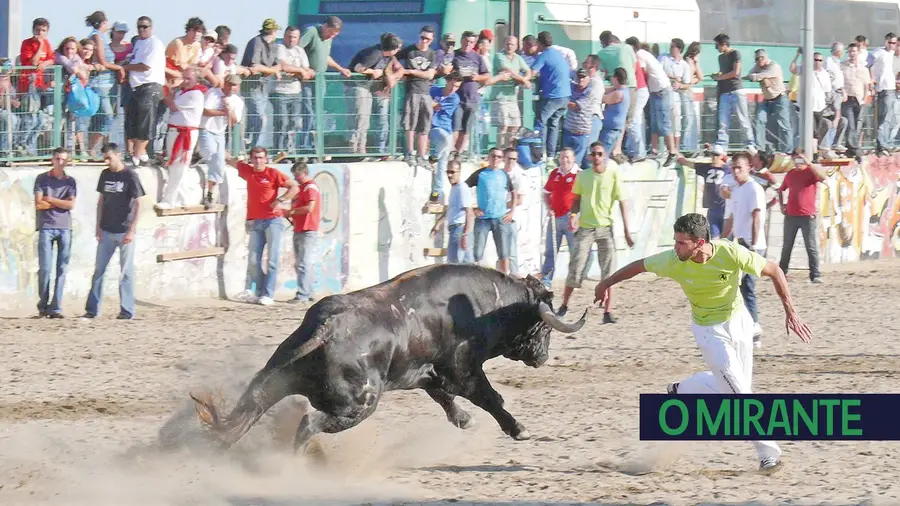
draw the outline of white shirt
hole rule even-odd
[[[238,95],[234,93],[228,97],[225,97],[223,90],[219,88],[210,88],[204,95],[204,109],[217,110],[221,110],[223,101],[226,101],[240,123],[243,115],[244,103],[243,99]],[[214,134],[225,134],[228,124],[228,116],[202,116],[200,127]]]
[[[841,63],[834,55],[830,55],[824,59],[824,68],[830,75],[832,79],[833,89],[835,91],[842,89],[844,85],[844,79],[843,72],[841,68]]]
[[[824,70],[814,71],[813,88],[813,94],[812,107],[814,112],[820,112],[825,109],[827,102],[827,98],[826,93],[832,92],[833,86],[831,78],[828,72]]]
[[[733,217],[733,233],[735,240],[742,239],[756,251],[766,249],[765,228],[766,205],[764,188],[751,177],[748,181],[741,185],[734,182],[731,186],[731,195],[726,201],[725,218]],[[759,227],[756,244],[752,244],[753,211],[759,209]]]
[[[895,74],[893,69],[894,57],[894,53],[887,51],[882,47],[872,53],[873,61],[871,67],[876,86],[876,92],[887,91],[896,89],[896,83]]]
[[[279,63],[284,61],[295,67],[305,68],[309,68],[310,66],[307,54],[303,48],[298,45],[289,48],[279,43],[277,50],[277,56]],[[290,94],[295,95],[300,93],[301,89],[301,81],[299,76],[283,73],[281,79],[275,82],[274,91],[281,94]]]
[[[524,200],[527,182],[523,170],[518,163],[512,170],[512,171],[508,173],[512,183],[513,189],[513,193],[518,195],[519,203],[513,210],[512,219],[513,221],[517,221],[520,216]],[[507,198],[506,202],[510,202],[510,198]]]
[[[683,59],[677,61],[669,54],[660,56],[659,60],[663,67],[667,75],[671,79],[675,79],[684,84],[690,84],[693,72],[687,61]]]
[[[146,39],[138,39],[133,46],[131,64],[145,63],[150,69],[147,71],[128,71],[130,87],[134,89],[145,84],[152,83],[163,85],[165,84],[165,46],[160,39],[155,36],[152,36]]]
[[[179,111],[171,112],[168,123],[175,126],[200,127],[204,105],[204,94],[199,90],[193,90],[186,92],[179,90],[174,94],[174,102]]]
[[[557,45],[553,45],[549,46],[561,52],[567,61],[572,71],[577,70],[579,65],[577,56],[575,52],[571,49],[567,47]]]
[[[636,52],[637,59],[641,67],[646,73],[648,89],[652,93],[656,93],[671,87],[671,83],[661,63],[648,51],[641,49]]]
[[[591,87],[590,96],[591,100],[594,104],[593,109],[593,114],[597,116],[601,119],[603,119],[603,112],[604,106],[602,102],[602,99],[605,93],[605,84],[603,76],[599,73],[597,75],[591,78]]]
[[[211,46],[206,49],[207,50],[202,51],[199,57],[198,62],[200,64],[204,64],[210,61],[215,55],[215,49]]]

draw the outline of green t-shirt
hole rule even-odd
[[[328,62],[332,45],[333,38],[326,41],[322,39],[319,30],[320,26],[311,26],[302,36],[298,45],[306,51],[310,66],[317,74],[326,72],[328,67]]]
[[[621,181],[621,176],[618,166],[615,162],[608,161],[605,172],[597,174],[591,167],[578,172],[571,193],[580,197],[579,228],[588,228],[611,227],[613,223],[612,213],[614,203],[623,199],[624,193]]]
[[[493,74],[497,75],[505,69],[511,72],[512,74],[521,76],[529,67],[520,54],[514,53],[512,60],[506,55],[502,53],[497,53],[494,58],[493,65]],[[494,100],[506,102],[517,101],[517,95],[518,83],[510,79],[509,81],[498,83],[492,86]]]
[[[631,88],[635,88],[637,84],[635,73],[635,67],[637,60],[634,50],[629,46],[622,43],[612,44],[600,50],[598,54],[600,61],[600,70],[605,71],[610,82],[611,82],[613,72],[619,67],[624,68],[627,74],[627,81],[626,85]]]
[[[739,288],[743,272],[759,277],[767,262],[764,257],[743,247],[732,241],[724,240],[712,240],[713,255],[706,263],[701,264],[691,260],[681,261],[674,250],[665,251],[644,259],[645,269],[661,277],[667,277],[679,283],[691,304],[693,320],[697,325],[710,326],[728,321],[743,304],[743,299],[739,292]]]

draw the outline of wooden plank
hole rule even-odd
[[[225,253],[225,249],[221,247],[211,247],[185,251],[157,254],[157,262],[160,263],[179,260],[199,258],[222,255]]]
[[[178,207],[174,207],[170,209],[161,209],[154,207],[157,216],[169,216],[186,215],[203,214],[218,213],[224,211],[225,206],[221,204],[214,204],[208,210],[202,205],[197,205]]]
[[[443,257],[447,255],[447,248],[424,248],[424,256],[429,257]]]
[[[847,158],[837,158],[829,160],[820,159],[818,163],[824,166],[846,166],[852,164],[850,163],[855,163],[855,159]]]
[[[428,203],[424,205],[423,210],[422,209],[423,214],[441,214],[444,209],[444,205],[439,203]]]

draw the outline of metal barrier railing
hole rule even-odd
[[[408,145],[403,123],[406,83],[400,82],[387,93],[380,81],[372,81],[356,73],[348,79],[335,73],[326,73],[301,82],[299,89],[269,77],[244,77],[240,92],[245,102],[245,114],[242,122],[230,131],[232,154],[239,155],[258,145],[295,157],[299,156],[343,159],[362,158],[377,159],[401,157],[416,148]],[[124,144],[124,105],[129,95],[127,87],[93,71],[87,85],[98,93],[101,107],[92,117],[74,117],[66,107],[68,77],[61,66],[50,66],[41,71],[33,67],[17,67],[0,73],[0,162],[23,162],[49,159],[51,150],[60,145],[67,147],[76,159],[98,159],[98,147],[107,140]],[[534,125],[535,99],[530,90],[506,81],[481,89],[479,111],[470,131],[469,145],[461,150],[479,156],[518,127],[505,125],[499,109],[514,104],[520,114],[522,127],[530,128]],[[718,127],[715,87],[704,88],[704,99],[694,104],[699,114],[697,129],[697,151],[706,143],[715,143]],[[863,149],[873,148],[876,134],[874,101],[863,108]],[[736,115],[732,115],[729,131],[729,149],[740,149],[744,144],[743,132]],[[748,113],[754,132],[757,103],[748,96]],[[159,128],[153,151],[162,154],[165,128]],[[157,124],[164,127],[168,110],[161,105]],[[797,133],[796,115],[792,115],[793,131]],[[693,147],[682,144],[682,151],[693,151]],[[559,143],[562,147],[562,123]],[[649,150],[649,134],[645,146]]]

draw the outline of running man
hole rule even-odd
[[[652,272],[658,276],[672,279],[680,285],[692,306],[692,332],[709,370],[695,374],[677,383],[669,384],[667,389],[669,394],[742,394],[751,393],[753,363],[753,321],[738,293],[742,272],[771,278],[784,307],[786,318],[786,332],[794,331],[804,343],[811,340],[811,331],[795,310],[784,273],[777,264],[750,250],[731,241],[710,239],[709,224],[706,218],[696,212],[679,217],[674,224],[674,249],[633,262],[599,283],[595,290],[595,302],[604,303],[608,297],[610,287],[644,272]],[[767,474],[774,472],[781,466],[781,449],[774,441],[753,441],[760,463],[760,471]]]

